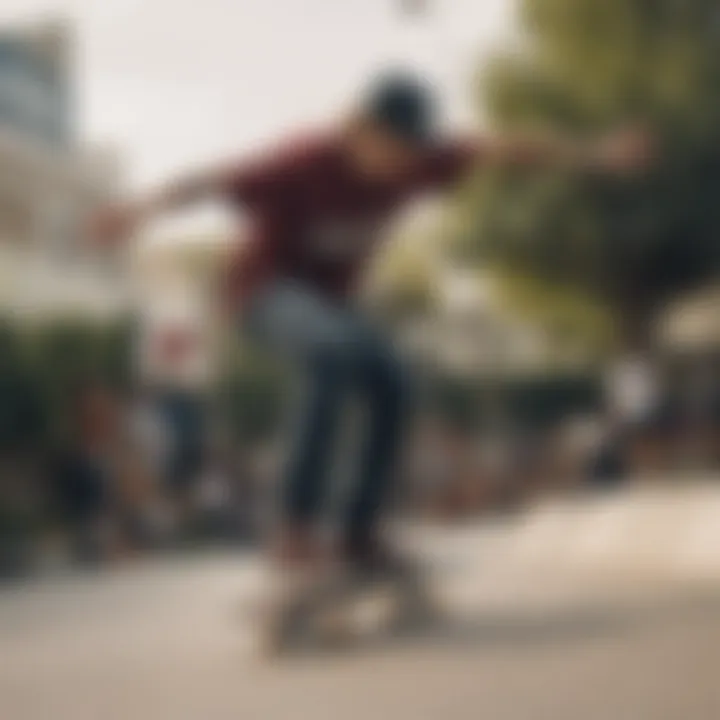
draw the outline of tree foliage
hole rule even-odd
[[[484,76],[483,90],[489,120],[504,131],[537,128],[587,137],[628,122],[645,122],[658,137],[659,156],[651,171],[639,177],[622,179],[555,172],[498,171],[485,174],[471,193],[468,249],[515,280],[524,276],[606,309],[626,343],[644,336],[657,312],[674,297],[717,276],[720,262],[720,9],[710,0],[524,0],[521,17],[526,34],[519,50],[496,59]]]

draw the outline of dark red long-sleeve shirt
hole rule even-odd
[[[362,174],[349,163],[339,138],[329,137],[299,142],[234,169],[227,173],[226,196],[248,214],[252,226],[248,242],[241,245],[231,261],[227,281],[228,299],[234,306],[273,279],[288,278],[300,281],[331,297],[344,297],[353,288],[382,234],[381,229],[405,203],[426,192],[440,190],[458,181],[468,172],[477,152],[472,146],[456,143],[429,150],[413,170],[392,179],[372,179]]]

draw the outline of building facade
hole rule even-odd
[[[114,193],[118,180],[117,160],[107,152],[90,151],[81,145],[77,136],[77,112],[73,88],[73,35],[71,27],[61,22],[49,22],[37,26],[0,28],[0,313],[43,317],[53,313],[113,313],[121,303],[122,273],[116,261],[89,251],[81,242],[83,221],[92,208]]]

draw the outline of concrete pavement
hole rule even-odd
[[[716,720],[720,715],[720,597],[711,586],[691,587],[664,580],[588,572],[559,572],[495,563],[465,551],[474,534],[468,532],[442,545],[443,558],[436,557],[435,586],[450,610],[447,621],[418,638],[376,640],[354,650],[311,654],[274,663],[259,662],[249,651],[252,633],[248,618],[238,614],[238,602],[257,587],[257,560],[230,553],[151,561],[93,577],[46,580],[0,592],[0,719],[5,720],[279,720],[284,719],[351,720],[368,718],[474,720]]]

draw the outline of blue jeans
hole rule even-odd
[[[370,537],[387,498],[402,441],[409,392],[406,374],[391,344],[349,307],[334,302],[303,286],[279,283],[261,292],[251,304],[247,319],[250,332],[263,344],[292,362],[301,372],[305,390],[290,458],[283,480],[282,510],[286,521],[306,524],[317,519],[325,501],[331,467],[346,401],[352,393],[361,401],[366,422],[357,465],[357,475],[348,505],[344,528],[348,541],[361,543]]]

